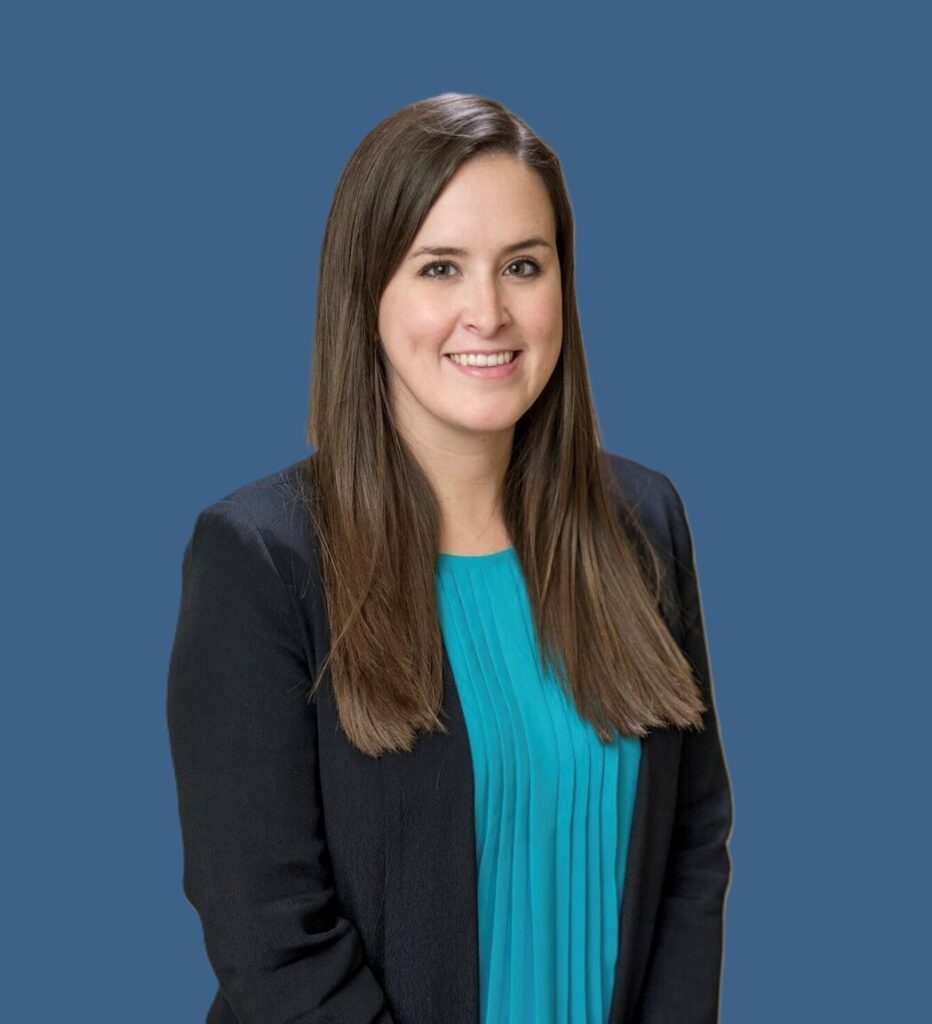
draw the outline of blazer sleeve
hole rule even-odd
[[[305,697],[310,675],[292,594],[283,581],[256,526],[231,500],[226,499],[200,512],[183,556],[180,610],[170,660],[167,696],[167,716],[183,844],[183,890],[200,917],[207,955],[224,997],[241,1024],[308,1024],[325,1019],[338,1024],[392,1024],[384,993],[366,961],[356,925],[341,916],[328,864],[318,782],[315,710]]]
[[[682,499],[669,478],[663,477],[670,489],[671,524],[677,589],[683,619],[684,653],[691,663],[707,709],[702,733],[686,729],[683,734],[673,836],[658,919],[637,1016],[637,1024],[717,1024],[719,1012],[724,936],[724,906],[731,875],[731,862],[728,846],[734,819],[731,785],[723,753],[713,691],[692,537]]]

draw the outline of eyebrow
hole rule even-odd
[[[468,250],[461,248],[449,246],[426,246],[420,248],[408,258],[413,259],[423,255],[445,256],[449,255],[460,256],[468,256]],[[542,247],[551,248],[550,243],[540,236],[534,236],[505,246],[501,251],[500,256],[524,249],[535,247]]]

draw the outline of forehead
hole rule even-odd
[[[435,201],[415,237],[413,246],[457,246],[468,249],[474,246],[494,247],[535,235],[553,241],[554,219],[549,195],[538,173],[511,156],[496,154],[475,158],[459,168]]]

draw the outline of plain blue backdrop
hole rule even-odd
[[[20,1024],[80,1019],[137,1024],[202,1021],[215,988],[196,915],[181,893],[181,844],[164,709],[167,666],[178,607],[182,551],[202,506],[303,456],[318,253],[332,192],[350,152],[378,121],[406,103],[447,90],[496,97],[527,120],[560,154],[576,214],[579,305],[604,446],[667,472],[683,494],[694,534],[716,695],[736,807],[723,988],[723,1023],[916,1021],[928,1007],[928,533],[927,351],[930,343],[930,19],[921,3],[770,2],[532,5],[353,5],[189,3],[11,4],[0,17],[3,120],[3,389],[6,860],[4,1017]]]

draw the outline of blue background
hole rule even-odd
[[[492,95],[526,119],[561,155],[577,220],[579,303],[604,446],[667,472],[683,494],[694,534],[718,706],[736,806],[723,990],[723,1023],[909,1021],[928,1011],[928,540],[928,368],[930,320],[929,6],[920,3],[741,2],[538,5],[351,5],[342,13],[308,3],[7,4],[0,23],[3,111],[2,273],[5,571],[6,976],[4,1003],[12,1021],[201,1022],[215,988],[196,915],[181,893],[181,844],[164,712],[166,671],[178,606],[181,555],[200,507],[303,456],[318,251],[331,196],[344,163],[368,129],[403,104],[448,90]]]

